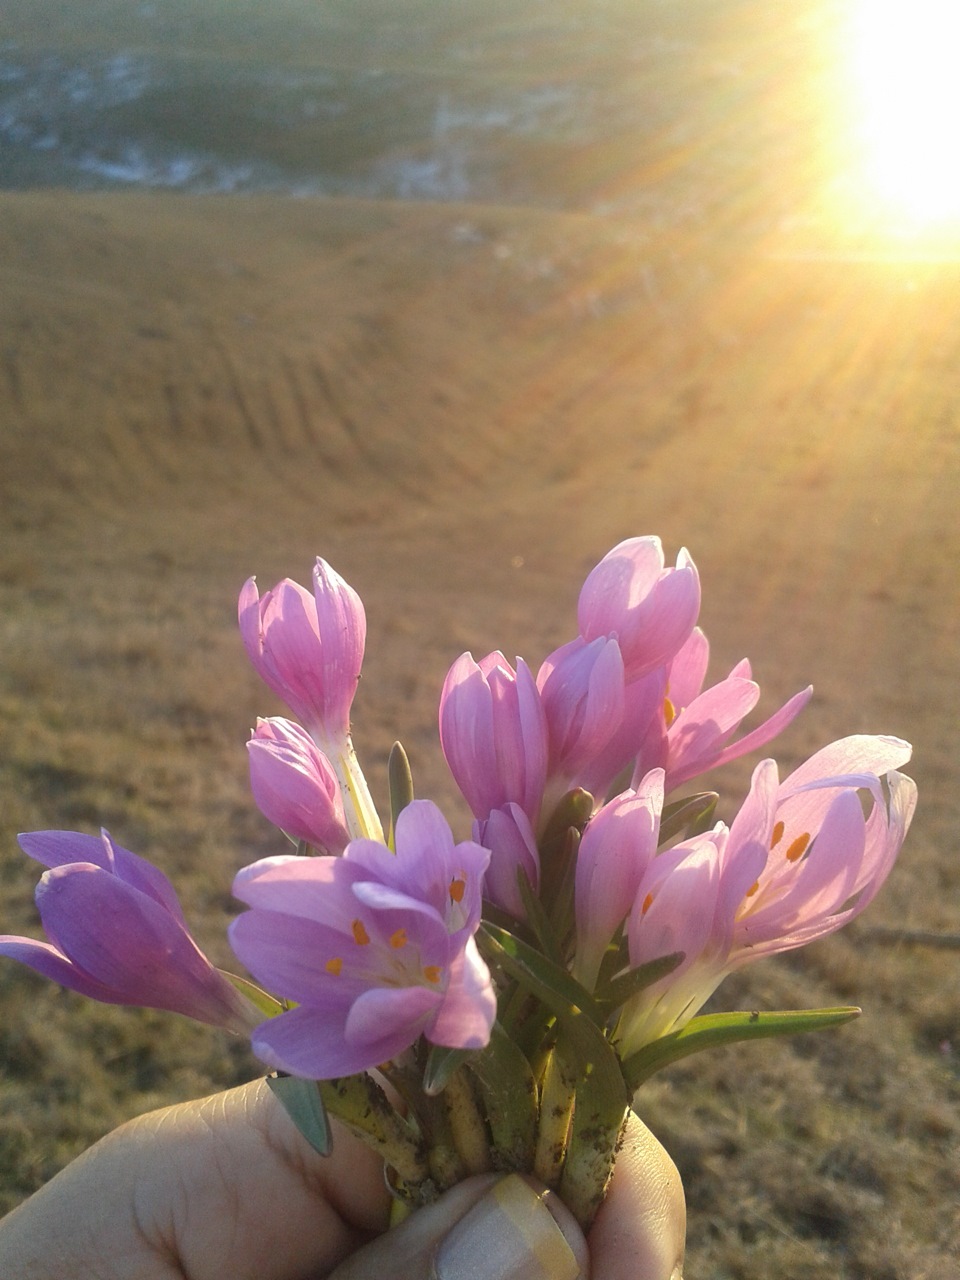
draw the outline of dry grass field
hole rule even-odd
[[[686,544],[699,566],[717,677],[747,654],[763,689],[762,714],[811,681],[815,700],[774,749],[785,767],[848,732],[892,733],[912,740],[920,809],[900,862],[871,911],[843,934],[741,974],[718,993],[724,1007],[766,1008],[861,1003],[865,1016],[835,1033],[719,1052],[682,1063],[648,1085],[639,1108],[683,1171],[690,1211],[689,1276],[713,1280],[940,1280],[960,1274],[960,954],[889,935],[891,931],[960,932],[957,673],[960,456],[960,257],[846,248],[733,208],[709,224],[505,205],[24,191],[0,195],[0,928],[35,933],[34,870],[15,848],[17,830],[108,827],[118,841],[157,862],[175,881],[200,942],[223,963],[234,870],[279,845],[247,795],[244,741],[256,716],[280,710],[249,669],[235,628],[235,597],[246,576],[305,578],[321,553],[361,592],[368,610],[368,658],[355,712],[356,745],[378,799],[390,742],[404,739],[420,794],[434,796],[467,831],[436,742],[436,701],[447,665],[465,649],[538,659],[570,635],[581,577],[611,544],[634,533],[660,533],[670,554]],[[239,1044],[166,1015],[88,1005],[6,962],[0,968],[0,1208],[9,1208],[122,1117],[251,1078],[259,1068]],[[751,759],[715,779],[732,804],[748,782]]]

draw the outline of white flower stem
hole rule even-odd
[[[360,766],[349,734],[328,756],[336,774],[344,801],[345,820],[351,838],[365,838],[383,842],[384,838],[382,826],[365,778]]]
[[[414,1193],[430,1176],[422,1140],[392,1106],[377,1083],[365,1073],[319,1082],[320,1093],[327,1110],[357,1136],[379,1153],[386,1165],[393,1169],[401,1183]]]
[[[450,1078],[442,1094],[448,1115],[453,1143],[470,1175],[489,1172],[493,1166],[486,1127],[477,1104],[470,1082],[462,1066]]]
[[[541,1087],[539,1126],[533,1173],[546,1185],[555,1189],[559,1184],[564,1163],[575,1093],[575,1083],[561,1058],[553,1051],[547,1061]]]

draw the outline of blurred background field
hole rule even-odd
[[[358,751],[379,799],[390,742],[404,739],[419,787],[468,830],[436,743],[436,701],[446,667],[465,649],[539,659],[571,634],[582,575],[618,539],[659,532],[671,556],[686,544],[700,568],[716,678],[747,654],[763,689],[761,715],[810,681],[815,702],[775,747],[784,768],[848,732],[889,732],[912,740],[921,807],[900,863],[871,911],[843,934],[744,973],[718,993],[723,1007],[764,1008],[861,1003],[865,1016],[835,1034],[703,1055],[660,1075],[639,1105],[682,1169],[690,1208],[689,1275],[734,1280],[909,1280],[960,1275],[960,955],[905,933],[960,934],[956,780],[960,412],[960,240],[947,208],[870,188],[855,94],[855,0],[558,3],[239,3],[27,0],[5,24],[0,45],[0,891],[0,929],[36,934],[33,867],[16,849],[15,832],[52,826],[110,833],[172,876],[202,945],[225,964],[232,873],[282,844],[248,799],[244,742],[256,716],[280,710],[249,669],[234,626],[236,595],[246,576],[306,578],[321,553],[362,593],[369,617],[368,658],[354,717]],[[0,966],[0,1208],[10,1207],[109,1127],[142,1110],[252,1078],[260,1069],[238,1043],[167,1015],[88,1005],[7,963]],[[732,805],[749,780],[751,759],[714,780]]]

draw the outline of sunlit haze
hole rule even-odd
[[[960,46],[960,7],[952,0],[856,0],[850,28],[851,103],[861,171],[862,199],[877,202],[875,213],[879,221],[898,220],[906,231],[960,224],[960,167],[957,163],[957,139],[960,132],[960,78],[956,59]]]

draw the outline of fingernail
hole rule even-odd
[[[580,1273],[578,1261],[541,1195],[515,1173],[499,1181],[445,1237],[436,1256],[434,1270],[435,1280],[576,1280]]]

